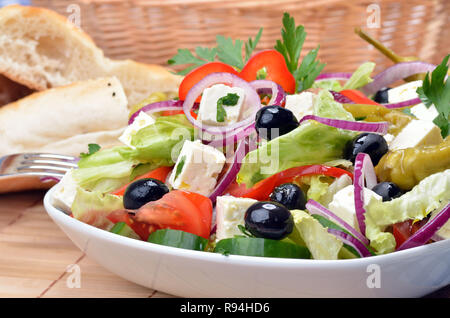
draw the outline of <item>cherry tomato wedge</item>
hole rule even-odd
[[[156,179],[162,182],[166,181],[168,175],[172,169],[172,167],[160,167],[147,173],[136,178],[131,182],[114,191],[114,192],[111,193],[115,195],[123,196],[127,187],[133,182],[140,179],[147,178],[151,178]]]
[[[139,209],[133,219],[137,221],[156,226],[157,228],[162,229],[166,228],[188,232],[208,239],[210,235],[213,207],[210,199],[199,194],[180,190],[173,190],[165,195],[159,200],[150,202]]]
[[[231,73],[237,75],[239,75],[237,71],[231,66],[221,62],[211,62],[198,67],[193,70],[185,76],[179,87],[179,99],[184,101],[190,89],[202,79],[206,76],[212,73],[217,73],[222,72]],[[199,102],[201,98],[200,97],[196,100]]]
[[[249,82],[257,79],[258,70],[259,71],[264,68],[267,75],[265,79],[274,81],[281,86],[286,92],[291,94],[295,93],[296,83],[295,79],[288,69],[284,58],[282,54],[275,50],[265,50],[256,54],[248,61],[239,75],[240,77]]]
[[[115,223],[122,222],[126,223],[141,239],[146,241],[151,232],[158,230],[156,226],[132,220],[129,215],[126,211],[114,211],[107,216],[108,219],[115,224]]]
[[[245,185],[231,184],[225,192],[234,196],[250,198],[262,201],[268,199],[274,188],[284,183],[288,183],[293,181],[297,178],[305,176],[320,175],[328,176],[337,178],[345,174],[353,179],[353,174],[343,169],[321,165],[309,165],[305,166],[291,168],[278,173],[258,182],[250,189],[245,188]]]
[[[351,89],[346,89],[348,90],[343,90],[339,92],[341,94],[351,100],[357,104],[374,105],[381,106],[380,104],[372,100],[367,97],[361,92],[357,90]]]
[[[393,234],[396,241],[396,246],[397,248],[401,245],[411,236],[416,232],[424,225],[425,225],[428,219],[423,219],[423,220],[416,222],[413,223],[413,220],[408,220],[403,222],[397,223],[392,226],[392,234]]]

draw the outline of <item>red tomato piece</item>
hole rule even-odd
[[[343,90],[339,92],[341,94],[351,100],[357,104],[374,105],[381,106],[380,104],[372,100],[367,97],[361,92],[357,90],[351,89],[346,89],[348,90]]]
[[[240,77],[249,82],[257,79],[258,70],[259,71],[264,68],[267,74],[266,79],[271,80],[282,86],[285,91],[291,94],[295,93],[296,83],[294,76],[292,75],[287,67],[285,60],[282,54],[275,50],[265,50],[256,54],[248,61],[239,75]]]
[[[206,76],[212,73],[218,73],[223,72],[235,74],[235,75],[239,75],[237,71],[231,66],[221,62],[211,62],[198,67],[193,70],[185,76],[179,87],[179,99],[184,101],[188,93],[191,88]],[[200,102],[201,96],[195,101]]]
[[[107,216],[108,219],[115,224],[119,222],[123,222],[127,224],[141,239],[146,241],[151,232],[155,231],[157,229],[156,226],[151,226],[151,225],[140,222],[134,221],[136,220],[131,219],[127,211],[121,210],[123,211],[115,211],[111,213]]]
[[[276,187],[284,183],[288,183],[293,181],[297,178],[305,176],[320,175],[328,176],[337,178],[345,174],[353,179],[353,175],[349,172],[343,169],[319,165],[310,165],[291,168],[278,173],[258,182],[250,189],[245,188],[245,185],[240,185],[234,184],[230,185],[226,192],[234,196],[250,198],[262,201],[267,200],[274,189]]]
[[[133,219],[137,221],[155,226],[160,229],[168,228],[188,232],[205,238],[209,238],[211,229],[212,207],[212,202],[208,198],[195,193],[179,190],[173,190],[168,193],[158,200],[150,202],[139,209]]]
[[[140,179],[147,178],[151,178],[156,179],[162,182],[166,181],[168,175],[172,169],[172,167],[160,167],[147,173],[134,179],[133,181],[112,192],[112,194],[116,195],[123,196],[125,192],[127,187],[133,182]]]

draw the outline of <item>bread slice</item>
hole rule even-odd
[[[128,112],[126,96],[121,84],[116,77],[110,77],[74,83],[70,85],[35,93],[18,101],[4,106],[0,108],[0,156],[14,153],[37,152],[46,152],[64,154],[76,156],[87,150],[87,143],[97,143],[104,147],[109,147],[120,144],[118,138],[127,125]]]
[[[101,50],[95,44],[90,37],[64,17],[52,11],[46,9],[19,5],[11,5],[0,9],[0,72],[12,80],[35,90],[40,91],[69,84],[73,82],[102,77],[116,76],[122,84],[129,101],[130,105],[137,103],[152,93],[157,92],[171,93],[176,92],[181,81],[182,77],[173,74],[167,69],[161,66],[138,63],[130,60],[117,61],[106,58]]]

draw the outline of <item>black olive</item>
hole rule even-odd
[[[395,183],[389,182],[381,182],[374,187],[373,186],[372,191],[376,193],[382,197],[382,201],[389,201],[395,198],[396,198],[400,197],[403,193],[403,192]]]
[[[380,160],[382,156],[388,152],[388,146],[386,141],[383,136],[373,133],[362,133],[349,142],[346,146],[344,150],[344,158],[353,162],[353,164],[358,153],[365,153],[369,155],[371,159],[374,166],[376,166]]]
[[[270,140],[287,133],[293,130],[299,126],[298,121],[294,115],[291,111],[282,107],[274,105],[262,107],[257,113],[255,120],[255,127],[258,133],[259,137],[264,138],[262,139]]]
[[[164,196],[169,190],[167,186],[162,182],[158,180],[151,178],[144,178],[136,181],[130,184],[127,188],[124,194],[123,201],[125,209],[138,209],[142,206],[149,202],[158,200]]]
[[[306,203],[306,199],[305,195],[299,186],[291,183],[286,183],[279,186],[274,189],[270,196],[270,201],[277,202],[285,206],[288,210],[299,209],[304,210]]]
[[[389,103],[388,92],[390,89],[388,86],[387,88],[383,88],[378,91],[377,92],[374,96],[373,99],[375,102],[384,104]]]
[[[293,217],[288,209],[281,204],[274,202],[265,201],[255,203],[247,209],[244,217],[245,223],[245,228],[256,237],[278,240],[283,239],[292,232],[294,225]]]

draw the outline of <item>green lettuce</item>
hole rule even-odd
[[[312,87],[315,88],[321,88],[327,90],[335,91],[338,92],[342,90],[342,86],[338,80],[323,80],[315,82],[314,83]]]
[[[335,160],[342,158],[344,147],[357,133],[340,129],[322,124],[315,121],[308,121],[303,123],[297,128],[287,134],[281,136],[263,144],[256,150],[248,153],[244,158],[237,179],[238,183],[245,183],[247,187],[251,187],[257,182],[274,174],[287,169],[294,167],[312,164],[320,164]],[[326,90],[320,92],[315,99],[314,108],[314,113],[319,116],[338,119],[353,120],[352,115],[343,108],[341,104],[334,101],[333,96]]]
[[[366,62],[359,66],[357,70],[353,73],[351,77],[344,85],[342,89],[356,89],[360,88],[373,81],[371,77],[370,76],[373,71],[375,67],[375,63],[371,62]]]
[[[81,221],[100,228],[109,229],[113,224],[106,217],[109,213],[119,210],[124,209],[122,197],[106,193],[95,191],[88,191],[78,187],[71,209],[72,211],[73,217]]]
[[[434,174],[424,179],[410,191],[398,198],[390,201],[383,202],[371,199],[366,208],[365,218],[366,228],[366,235],[370,242],[370,246],[379,254],[389,253],[395,251],[396,243],[394,236],[390,233],[384,230],[390,225],[408,220],[421,220],[434,210],[439,208],[443,202],[448,202],[450,199],[450,169],[443,172]]]
[[[326,227],[322,226],[320,222],[304,211],[300,210],[291,210],[295,225],[292,233],[287,237],[299,245],[306,245],[314,259],[321,260],[334,260],[338,259],[340,251],[343,246],[343,242],[338,239],[333,235],[328,232]]]
[[[170,116],[163,116],[156,118],[155,123],[139,130],[132,138],[131,145],[136,148],[124,150],[120,153],[124,158],[137,160],[141,163],[153,163],[159,166],[170,166],[174,164],[185,140],[193,140],[194,136],[194,128],[183,114]]]

